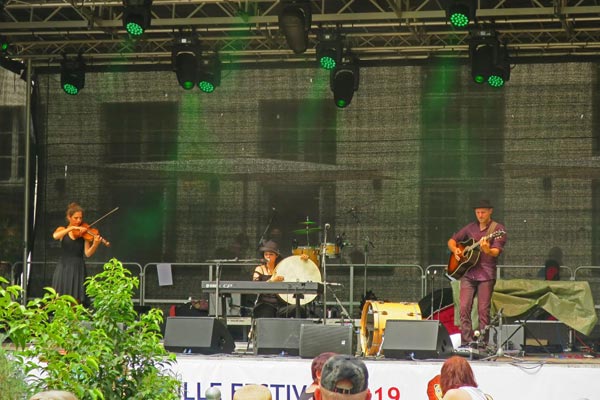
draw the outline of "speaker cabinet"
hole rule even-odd
[[[305,358],[313,358],[324,352],[334,352],[338,354],[344,354],[353,355],[353,340],[354,334],[351,326],[320,325],[314,324],[302,324],[300,331],[299,356]]]
[[[304,324],[312,324],[312,321],[304,319],[274,318],[260,318],[256,320],[256,332],[254,344],[254,354],[285,354],[299,356],[299,346],[301,326]]]
[[[198,353],[203,354],[232,353],[235,348],[235,343],[231,335],[222,321],[211,317],[167,317],[164,340],[164,346],[166,350],[174,352]]]
[[[383,353],[386,358],[415,358],[419,359],[434,358],[447,358],[453,353],[453,346],[447,330],[439,321],[423,320],[387,320],[382,347]]]
[[[502,345],[502,349],[507,351],[516,350],[521,351],[525,343],[524,336],[524,330],[520,324],[502,324],[502,330],[497,327],[491,327],[489,335],[489,344],[493,346]]]

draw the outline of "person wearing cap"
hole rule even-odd
[[[274,240],[270,240],[263,243],[259,250],[263,253],[264,263],[256,267],[253,274],[253,281],[276,282],[284,281],[284,277],[276,274],[276,266],[283,260],[277,244]],[[295,305],[290,305],[280,299],[277,294],[260,294],[257,298],[253,311],[253,318],[260,318],[291,317],[295,315]],[[304,260],[308,260],[307,254],[300,257]],[[303,309],[300,314],[305,314]]]
[[[479,243],[480,254],[477,261],[460,279],[460,316],[461,346],[470,346],[474,339],[474,333],[471,315],[475,296],[477,296],[478,306],[479,329],[482,330],[489,324],[491,299],[496,279],[497,260],[503,249],[506,242],[506,237],[504,233],[491,239],[484,238],[497,231],[505,232],[505,227],[501,224],[492,220],[493,207],[489,200],[481,200],[473,206],[476,219],[462,228],[449,239],[447,244],[449,249],[458,261],[464,253],[458,243],[471,239]],[[487,342],[487,333],[482,341]]]
[[[440,385],[443,395],[442,400],[493,400],[491,396],[486,394],[478,388],[478,385],[475,379],[473,371],[469,363],[465,358],[458,356],[453,356],[445,361],[441,369],[440,378]]]
[[[371,393],[368,387],[368,371],[364,362],[349,355],[336,355],[327,360],[322,369],[320,382],[319,386],[315,389],[314,396],[315,400],[370,400]]]

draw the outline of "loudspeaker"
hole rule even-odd
[[[386,358],[417,358],[421,359],[430,358],[445,358],[450,356],[453,351],[453,346],[447,330],[439,321],[425,320],[387,320],[382,347],[383,353]]]
[[[302,324],[300,331],[299,356],[305,358],[313,358],[324,352],[334,352],[338,354],[344,354],[353,355],[353,339],[354,335],[352,326],[318,325],[316,324]]]
[[[272,318],[260,318],[256,320],[256,332],[254,346],[254,354],[280,354],[299,355],[299,350],[300,332],[302,324],[312,324],[312,321],[304,319]]]
[[[571,348],[569,327],[559,321],[541,321],[531,320],[526,322],[525,339],[526,344],[533,346],[540,346],[538,341],[542,343],[542,345],[549,345],[562,346],[562,349]]]
[[[211,317],[168,317],[167,320],[164,339],[164,346],[166,350],[174,352],[197,353],[203,354],[232,353],[235,347],[234,341],[231,335],[222,321]]]
[[[495,346],[501,341],[500,345],[503,345],[503,350],[522,350],[525,342],[524,337],[524,331],[521,325],[517,324],[503,324],[501,332],[497,327],[492,327],[489,332],[489,344]]]

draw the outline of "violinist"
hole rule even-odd
[[[86,269],[84,257],[91,257],[96,251],[103,239],[99,234],[92,234],[87,231],[93,231],[88,225],[83,223],[83,209],[78,203],[72,203],[68,205],[66,212],[66,219],[68,223],[67,227],[61,226],[57,227],[53,234],[53,239],[61,241],[61,256],[53,276],[52,287],[61,295],[65,294],[74,297],[79,303],[84,303],[85,297],[85,292],[84,283],[86,276]]]

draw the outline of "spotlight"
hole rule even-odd
[[[172,52],[172,65],[173,69],[176,73],[178,82],[181,87],[186,90],[190,90],[195,87],[198,81],[198,62],[199,46],[195,38],[192,33],[190,36],[181,36],[176,38],[175,41]]]
[[[469,23],[475,19],[477,5],[476,4],[476,0],[446,0],[446,17],[452,26],[456,28],[465,28]]]
[[[68,60],[65,54],[63,61],[61,63],[61,86],[65,93],[72,95],[76,95],[85,87],[85,64],[81,55],[74,59]]]
[[[500,48],[500,46],[497,50],[496,57],[491,73],[487,80],[489,85],[493,87],[502,87],[510,78],[510,64],[506,47]]]
[[[4,54],[7,53],[9,47],[9,43],[8,39],[4,36],[0,35],[0,54]]]
[[[320,67],[326,70],[332,70],[341,62],[343,47],[342,42],[338,35],[328,34],[322,34],[316,48],[316,58]]]
[[[469,45],[471,61],[471,74],[474,81],[479,84],[487,83],[493,87],[502,87],[510,78],[510,65],[506,46],[501,47],[499,42],[494,33],[478,32],[482,36],[472,38]]]
[[[355,91],[357,91],[359,86],[359,71],[358,60],[353,58],[341,64],[330,72],[330,88],[333,93],[335,105],[339,108],[344,108],[350,105]]]
[[[206,93],[211,93],[220,85],[221,79],[221,67],[220,62],[217,55],[212,56],[208,56],[204,57],[200,60],[200,64],[198,78],[198,86],[200,90]]]
[[[279,15],[278,20],[280,29],[284,32],[288,46],[295,54],[299,54],[305,52],[308,46],[308,33],[311,27],[312,15],[309,2],[304,1],[293,1],[284,8]]]
[[[122,21],[123,26],[132,37],[139,37],[144,33],[146,29],[150,27],[151,21],[151,10],[152,0],[123,0],[124,9]]]

